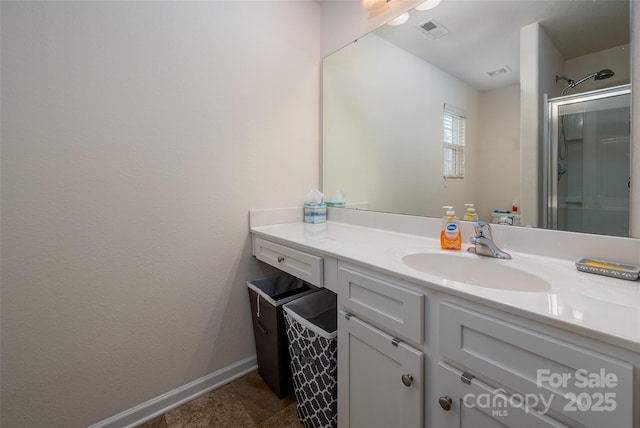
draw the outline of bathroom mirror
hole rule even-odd
[[[339,188],[344,193],[347,208],[353,208],[440,218],[443,205],[453,205],[459,217],[463,217],[466,203],[473,203],[481,220],[545,227],[546,206],[544,173],[552,168],[545,164],[545,93],[550,98],[560,97],[562,90],[569,96],[630,83],[630,2],[626,0],[490,0],[443,0],[434,9],[420,11],[412,9],[406,23],[396,26],[384,25],[324,59],[323,64],[323,191],[328,202]],[[464,130],[464,149],[444,147],[444,127],[452,125],[451,118],[465,124],[448,135],[459,137]],[[628,169],[630,136],[611,138],[604,135],[601,144],[614,142]],[[605,200],[578,202],[585,212],[595,207],[601,211],[608,209]],[[585,118],[573,115],[571,132],[593,132],[590,126],[576,127],[575,122]],[[494,210],[511,210],[513,204],[519,207],[518,215],[499,216]],[[453,162],[454,172],[444,175],[445,162]],[[580,178],[586,179],[591,168],[580,168]],[[623,126],[631,120],[622,113]],[[574,153],[584,140],[572,145]],[[574,230],[583,232],[609,234],[591,230]],[[597,73],[606,69],[614,73]]]

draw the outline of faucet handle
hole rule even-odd
[[[479,221],[474,224],[475,234],[476,232],[476,237],[483,237],[487,238],[492,239],[492,235],[491,228],[489,223],[485,221]]]

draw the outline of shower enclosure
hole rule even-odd
[[[545,227],[559,230],[629,237],[630,132],[630,115],[631,91],[630,84],[606,89],[550,99],[546,101],[544,157],[546,161],[543,168],[546,205]]]

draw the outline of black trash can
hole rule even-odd
[[[293,384],[288,351],[288,344],[283,315],[282,305],[307,294],[314,292],[318,289],[303,281],[288,274],[284,273],[278,275],[254,280],[247,282],[253,320],[253,327],[259,373],[265,382],[280,399],[293,392]]]
[[[305,428],[333,428],[337,426],[337,302],[336,293],[323,289],[315,293],[302,297],[284,305],[284,312],[288,338],[298,415]]]

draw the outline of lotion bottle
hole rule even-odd
[[[463,219],[466,221],[478,221],[477,213],[476,212],[475,208],[475,204],[468,203],[464,205],[467,206],[467,209]]]
[[[459,223],[452,206],[442,206],[446,210],[446,214],[443,218],[443,225],[440,236],[441,244],[442,249],[460,250],[462,246],[462,238],[459,226]]]

